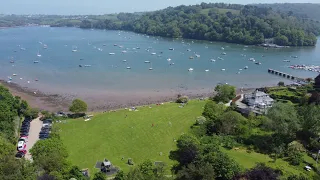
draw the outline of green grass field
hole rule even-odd
[[[266,165],[275,169],[280,169],[287,175],[294,174],[298,175],[302,173],[303,175],[303,173],[307,175],[311,174],[315,174],[315,172],[308,172],[304,170],[304,166],[308,165],[305,163],[300,164],[300,166],[293,166],[291,165],[287,162],[282,159],[277,159],[275,163],[273,161],[268,155],[266,155],[254,152],[248,153],[245,148],[241,148],[238,150],[227,150],[223,148],[222,147],[222,151],[226,153],[232,158],[239,163],[242,167],[242,168],[247,169],[254,167],[257,163],[262,162],[260,163],[265,163]],[[315,166],[316,162],[310,157],[305,154],[303,158],[304,158],[304,161],[313,166]]]
[[[152,104],[152,108],[144,107],[138,108],[139,111],[131,112],[127,110],[120,110],[116,112],[109,112],[101,114],[97,114],[91,121],[86,122],[82,119],[68,120],[66,124],[59,124],[61,131],[61,137],[69,152],[69,157],[72,162],[82,168],[89,168],[93,173],[96,161],[101,161],[105,158],[109,159],[115,166],[119,167],[126,172],[131,168],[126,163],[128,158],[132,158],[135,164],[141,163],[144,159],[150,159],[153,161],[162,161],[168,164],[168,167],[174,163],[168,157],[170,151],[176,148],[176,143],[173,138],[178,139],[181,134],[186,133],[190,130],[190,126],[195,122],[195,118],[201,115],[205,101],[191,101],[188,105],[183,108],[179,108],[179,104],[173,103],[168,103],[158,106]],[[120,159],[124,156],[124,160]],[[162,157],[160,154],[162,151]]]

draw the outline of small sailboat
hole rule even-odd
[[[109,53],[109,55],[115,55],[115,53]]]
[[[217,58],[220,60],[225,60],[223,58],[219,57]]]
[[[221,71],[225,71],[227,69],[221,69]]]
[[[242,71],[244,69],[239,69],[239,71]]]
[[[259,62],[255,62],[256,65],[261,65],[261,63]]]
[[[17,76],[17,74],[13,74],[13,76]]]
[[[42,56],[39,52],[38,50],[37,57],[41,57]]]
[[[131,69],[131,67],[127,67],[126,69]]]
[[[124,50],[123,52],[122,50],[122,53],[126,53],[128,52]]]
[[[213,62],[217,61],[214,59],[209,60],[212,62]]]
[[[144,63],[150,63],[150,61],[144,61]]]
[[[156,53],[151,53],[152,55],[156,55]]]
[[[189,68],[188,71],[191,72],[194,70],[193,68]]]
[[[220,54],[225,55],[227,54],[224,52]]]
[[[43,47],[44,49],[48,49],[46,48],[48,47],[45,43]]]
[[[39,63],[39,61],[35,61],[32,63],[36,63],[34,64]]]
[[[106,44],[103,44],[103,46],[106,46]]]
[[[200,58],[200,55],[196,54],[194,55],[198,58]]]
[[[153,70],[152,66],[152,62],[151,64],[151,68],[150,66],[149,70]]]
[[[194,59],[194,57],[192,56],[190,56],[189,59]]]
[[[123,60],[123,62],[127,62],[127,60]]]
[[[170,62],[171,60],[171,58],[168,58],[167,61]]]
[[[254,58],[250,58],[249,61],[255,62],[255,59]]]
[[[206,71],[205,69],[205,72],[209,72],[208,68]]]
[[[82,67],[82,65],[79,65],[79,67]]]
[[[244,69],[248,69],[248,66],[245,66]]]
[[[174,50],[174,48],[169,48],[169,50]]]
[[[221,50],[224,50],[224,47],[221,47]]]
[[[187,49],[188,52],[192,51],[190,50],[192,49]]]
[[[91,65],[84,65],[84,67],[91,67]]]

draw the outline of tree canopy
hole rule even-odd
[[[220,84],[216,86],[214,90],[215,90],[216,94],[217,93],[213,99],[218,102],[228,103],[226,102],[228,102],[236,96],[236,88],[233,86],[226,84]]]
[[[74,113],[82,113],[87,111],[87,104],[83,101],[79,99],[75,99],[75,101],[74,99],[70,107],[69,108],[70,111]]]

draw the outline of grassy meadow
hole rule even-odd
[[[174,140],[179,138],[181,134],[186,133],[190,130],[190,126],[195,122],[195,118],[201,115],[205,101],[192,101],[183,108],[179,108],[179,104],[173,103],[165,103],[164,105],[143,107],[138,108],[138,111],[120,110],[116,112],[108,112],[95,115],[92,120],[86,122],[82,119],[68,120],[66,124],[59,124],[61,131],[61,138],[69,152],[69,157],[72,162],[82,168],[89,168],[93,172],[96,161],[101,161],[105,158],[109,159],[115,166],[119,167],[126,172],[131,168],[126,163],[128,158],[132,158],[135,164],[140,163],[146,159],[154,161],[163,161],[169,166],[174,163],[169,159],[169,152],[177,147]],[[125,160],[121,160],[123,156]]]

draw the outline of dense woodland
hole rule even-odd
[[[80,28],[94,28],[116,30],[126,30],[151,35],[176,38],[180,37],[184,38],[235,43],[247,44],[251,45],[264,43],[266,39],[273,39],[275,44],[290,46],[314,46],[316,43],[316,35],[320,35],[320,23],[305,19],[300,19],[287,13],[278,13],[267,7],[245,6],[233,4],[213,3],[201,3],[200,5],[171,7],[158,11],[147,13],[141,16],[135,16],[131,14],[119,13],[117,20],[106,19],[105,21],[100,21],[93,23],[88,20],[82,21]]]

